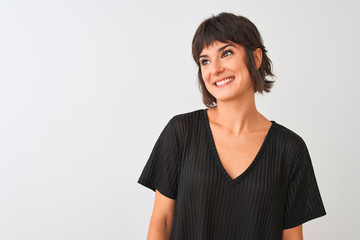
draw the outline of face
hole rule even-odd
[[[199,59],[201,70],[203,80],[207,89],[217,100],[217,102],[222,101],[230,101],[239,99],[243,96],[251,93],[254,94],[254,90],[253,83],[246,64],[246,55],[245,48],[238,44],[232,42],[224,43],[216,41],[212,44],[210,44],[208,48],[204,48],[201,53]]]

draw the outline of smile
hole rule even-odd
[[[215,83],[216,86],[221,86],[234,80],[234,77],[230,77],[228,78],[227,78],[223,80],[216,82]]]

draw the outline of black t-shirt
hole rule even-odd
[[[176,199],[171,236],[171,240],[282,240],[282,229],[292,228],[312,219],[322,216],[326,214],[316,180],[310,156],[304,140],[296,133],[274,121],[271,126],[259,151],[250,166],[240,175],[234,179],[230,177],[224,168],[219,158],[212,134],[206,108],[173,116],[162,131],[139,178],[138,183],[153,190],[157,189],[161,193],[171,199]]]

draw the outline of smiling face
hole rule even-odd
[[[246,64],[246,55],[245,48],[238,44],[232,42],[224,43],[217,41],[215,41],[206,48],[203,49],[200,55],[199,60],[201,70],[201,74],[206,87],[210,94],[211,94],[216,98],[217,102],[222,101],[228,101],[238,99],[250,93],[254,94],[254,86]]]

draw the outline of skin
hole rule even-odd
[[[170,238],[172,226],[175,203],[177,201],[167,197],[162,194],[157,190],[155,192],[155,198],[153,211],[150,222],[148,234],[147,239],[150,240],[169,240]]]
[[[199,59],[203,78],[206,88],[217,100],[217,106],[208,110],[208,114],[210,125],[217,150],[222,163],[229,176],[234,179],[245,171],[257,154],[272,123],[256,110],[255,97],[253,83],[245,62],[246,56],[245,50],[242,46],[232,42],[226,43],[216,41],[202,50]],[[166,197],[156,190],[155,197],[154,207],[149,227],[148,240],[157,240],[170,239],[171,229],[175,204],[175,200]],[[282,240],[303,240],[302,225],[289,229],[283,229],[282,236]],[[257,70],[260,67],[262,59],[262,53],[261,49],[257,49],[253,52]],[[232,77],[235,79],[231,83],[223,87],[218,87],[214,85],[215,82],[228,77]]]

